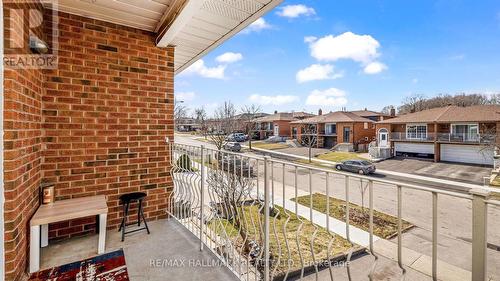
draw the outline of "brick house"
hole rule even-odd
[[[269,115],[253,120],[255,124],[255,134],[258,139],[265,139],[269,137],[273,136],[290,137],[290,122],[296,121],[313,116],[314,114],[303,112],[279,112],[275,111],[274,114]]]
[[[50,53],[55,54],[56,64],[51,68],[3,65],[0,74],[2,103],[2,179],[0,183],[0,210],[2,214],[0,251],[5,258],[0,267],[0,280],[25,280],[28,261],[29,221],[40,204],[39,188],[43,181],[54,184],[56,200],[95,195],[106,195],[108,208],[108,228],[118,228],[121,218],[118,196],[138,190],[147,193],[144,210],[147,220],[166,218],[167,197],[172,191],[168,148],[165,138],[173,139],[174,76],[281,2],[276,0],[223,3],[217,0],[210,1],[170,0],[158,1],[140,0],[123,6],[114,1],[64,1],[54,10],[49,1],[20,1],[3,1],[0,7],[0,29],[3,35],[0,50],[5,56],[34,55],[36,50],[31,44],[32,37],[44,43]],[[93,232],[95,228],[95,217],[49,224],[49,239],[61,239]],[[32,30],[26,15],[38,16],[42,25]],[[227,10],[238,12],[229,18]]]
[[[357,150],[359,145],[364,146],[374,140],[375,136],[375,121],[358,115],[352,112],[342,111],[331,112],[323,115],[320,109],[319,115],[301,120],[291,122],[291,129],[289,133],[292,138],[300,140],[306,131],[306,125],[313,129],[310,131],[316,136],[317,142],[317,147],[327,148],[331,148],[340,143],[351,144]]]
[[[466,107],[452,106],[441,107],[403,115],[376,123],[378,147],[391,147],[395,156],[413,156],[433,159],[435,161],[445,161],[488,165],[492,165],[494,153],[493,144],[499,142],[500,124],[500,105],[479,105]]]

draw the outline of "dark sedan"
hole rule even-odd
[[[347,160],[340,163],[335,166],[337,170],[341,170],[345,171],[354,172],[360,174],[364,174],[366,175],[374,173],[376,169],[374,164],[366,160]]]

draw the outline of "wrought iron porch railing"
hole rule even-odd
[[[384,238],[376,228],[379,212],[374,207],[381,198],[379,193],[374,197],[374,185],[390,188],[395,192],[382,195],[394,199],[394,208],[391,231],[396,240],[397,250],[393,258],[403,280],[407,274],[408,265],[404,263],[403,233],[410,223],[405,221],[402,215],[405,208],[403,197],[418,192],[431,195],[430,207],[431,221],[429,230],[432,234],[432,250],[430,275],[434,280],[438,280],[438,204],[442,198],[451,197],[464,200],[472,206],[471,264],[472,280],[486,280],[488,206],[500,206],[500,201],[488,199],[490,189],[475,189],[465,193],[454,192],[316,167],[245,153],[236,153],[169,142],[171,173],[175,187],[168,200],[168,212],[171,218],[176,219],[200,239],[200,250],[209,249],[241,280],[286,280],[301,278],[308,274],[315,274],[317,280],[321,271],[325,270],[328,279],[335,280],[334,270],[343,262],[349,280],[352,280],[351,261],[354,255],[365,252],[372,256],[373,263],[366,273],[371,281],[377,270],[378,259],[383,256],[374,247],[375,242]],[[336,212],[343,214],[341,219],[332,218]],[[353,196],[353,192],[359,192],[359,196]],[[463,206],[465,212],[469,209]]]

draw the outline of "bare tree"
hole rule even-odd
[[[235,127],[235,115],[236,111],[234,105],[230,101],[226,101],[215,110],[213,121],[214,127],[214,132],[210,133],[210,138],[217,148],[220,151],[226,143],[227,135],[233,132]]]
[[[309,163],[311,163],[312,155],[312,149],[317,143],[317,125],[315,124],[305,124],[302,128],[301,144],[304,146],[308,147],[308,155]]]
[[[188,108],[186,106],[182,105],[182,102],[174,101],[174,123],[175,125],[179,124],[179,122],[187,117],[189,109],[188,111]]]
[[[417,94],[410,96],[403,100],[402,105],[398,107],[399,113],[403,114],[410,113],[433,108],[442,107],[449,105],[461,106],[463,107],[475,105],[494,104],[500,104],[500,93],[484,94],[475,93],[473,94],[460,93],[455,95],[445,94],[440,94],[434,97],[430,98],[426,98],[422,95]]]
[[[249,148],[251,151],[252,147],[252,142],[253,134],[256,130],[256,125],[257,125],[253,120],[256,116],[262,112],[260,106],[253,104],[249,105],[245,105],[241,110],[243,119],[245,123],[245,132],[249,137]]]
[[[414,94],[412,95],[407,97],[403,100],[403,104],[398,108],[398,112],[403,113],[401,114],[407,113],[411,113],[423,110],[425,109],[424,104],[425,98],[426,97],[420,94]]]
[[[207,114],[203,106],[199,108],[196,108],[194,111],[196,120],[200,125],[201,132],[205,139],[207,138],[207,129],[208,131],[206,119],[207,119]]]
[[[245,176],[243,172],[238,173],[238,167],[231,164],[237,156],[233,155],[228,155],[219,161],[216,168],[209,169],[207,176],[207,185],[216,203],[213,205],[212,210],[216,215],[219,220],[217,227],[221,229],[220,238],[231,239],[233,244],[243,246],[238,248],[239,254],[252,257],[250,262],[256,265],[262,277],[264,273],[264,268],[263,264],[257,263],[260,257],[259,254],[263,248],[263,239],[262,235],[253,235],[250,231],[248,221],[249,214],[244,212],[252,212],[245,203],[247,200],[252,199],[250,195],[255,184],[251,177]],[[219,250],[220,254],[228,256],[230,258],[235,252],[220,248]],[[227,220],[234,228],[226,228],[224,224]],[[235,228],[238,236],[234,236],[236,231],[232,230],[230,234],[225,231]],[[222,161],[224,169],[219,166]],[[273,256],[270,252],[270,261]],[[259,201],[257,206],[263,203]],[[273,266],[272,261],[269,266]]]

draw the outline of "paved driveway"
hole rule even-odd
[[[376,164],[377,169],[393,171],[398,172],[445,179],[477,184],[483,184],[483,177],[489,176],[491,172],[492,167],[486,167],[471,165],[451,163],[445,163],[441,162],[437,163],[427,160],[395,157]]]

